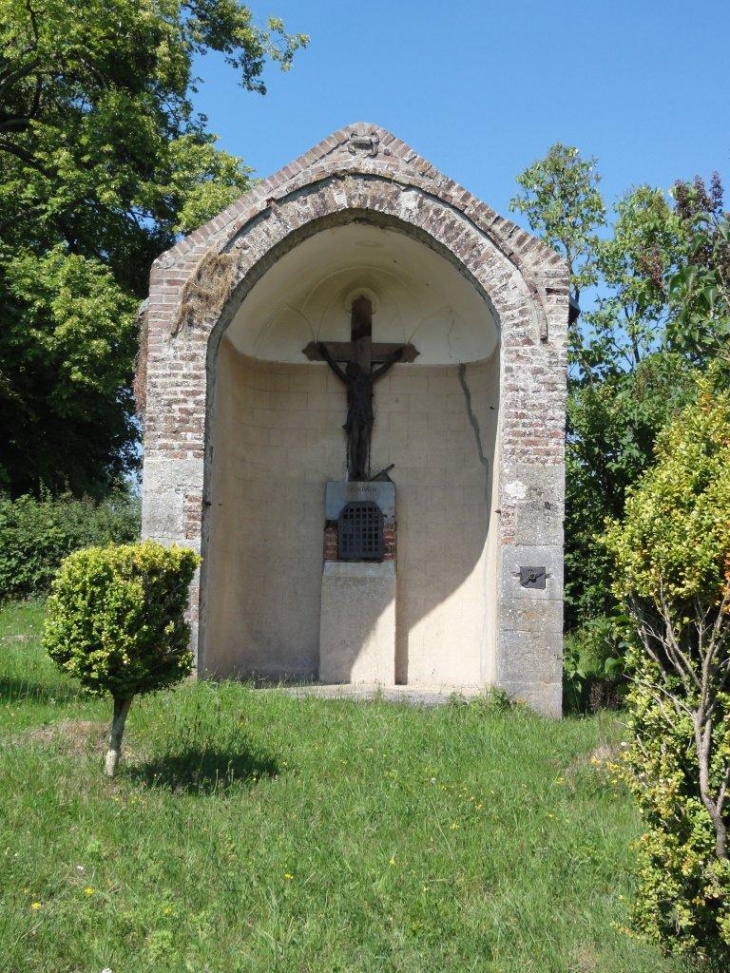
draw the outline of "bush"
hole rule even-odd
[[[201,559],[191,550],[174,547],[168,549],[153,540],[136,544],[90,548],[70,554],[63,562],[49,597],[43,643],[53,661],[66,673],[79,680],[86,691],[99,695],[112,695],[115,710],[105,771],[112,777],[116,770],[127,713],[135,695],[153,692],[172,685],[191,672],[193,660],[189,647],[190,630],[184,619],[190,582]]]
[[[47,593],[53,578],[63,558],[75,550],[92,545],[101,546],[111,543],[126,543],[138,539],[140,530],[140,499],[120,491],[98,504],[89,499],[77,499],[68,494],[55,499],[46,494],[39,499],[30,496],[23,496],[15,500],[0,495],[0,600],[10,597],[25,597]]]
[[[625,601],[638,638],[629,659],[632,677],[629,705],[631,740],[625,759],[626,775],[649,829],[640,843],[639,891],[635,915],[638,927],[672,950],[707,957],[722,970],[730,964],[730,867],[727,838],[730,779],[730,393],[713,389],[711,380],[703,380],[697,402],[683,411],[658,439],[656,463],[629,497],[623,524],[613,523],[605,542],[618,564],[615,592]]]
[[[564,709],[568,712],[596,712],[601,709],[617,709],[624,705],[626,685],[624,669],[624,659],[627,646],[621,634],[619,618],[599,615],[568,634],[565,639],[563,661]]]

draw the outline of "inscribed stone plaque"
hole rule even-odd
[[[394,520],[395,512],[395,483],[384,481],[334,481],[326,483],[325,515],[325,521],[336,521],[346,504],[353,502],[371,501],[377,504],[382,512],[386,526]]]

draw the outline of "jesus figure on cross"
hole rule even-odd
[[[348,444],[348,481],[360,481],[369,479],[370,444],[374,422],[373,397],[373,384],[396,363],[412,361],[419,354],[413,345],[372,344],[372,304],[366,296],[360,296],[353,301],[352,308],[351,342],[309,342],[303,353],[311,360],[324,360],[346,387],[348,412],[344,428]],[[337,363],[345,363],[344,369]],[[374,368],[376,362],[380,367]]]

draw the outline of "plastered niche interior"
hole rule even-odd
[[[346,414],[345,389],[324,363],[308,363],[300,351],[310,340],[350,340],[348,302],[361,291],[374,300],[373,341],[413,342],[421,353],[415,364],[397,365],[375,385],[375,422],[371,459],[373,473],[394,463],[398,529],[396,641],[396,680],[401,683],[451,686],[483,684],[494,676],[494,533],[489,511],[496,482],[495,444],[499,402],[498,333],[489,306],[475,288],[443,257],[401,233],[364,224],[323,230],[280,259],[254,287],[235,314],[215,357],[210,486],[210,532],[207,548],[205,641],[201,655],[204,668],[217,674],[258,674],[272,677],[317,678],[325,482],[345,476],[346,448],[342,427]]]

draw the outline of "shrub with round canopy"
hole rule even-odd
[[[74,553],[65,559],[51,588],[43,642],[53,661],[64,671],[80,681],[85,690],[97,695],[111,695],[114,701],[114,718],[105,767],[107,774],[113,777],[119,760],[125,721],[133,696],[170,687],[192,671],[193,659],[189,647],[190,629],[183,616],[187,606],[189,585],[200,560],[194,551],[177,547],[167,548],[151,540],[136,544],[88,548]]]

